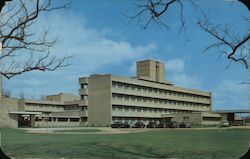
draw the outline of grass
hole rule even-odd
[[[141,133],[127,134],[100,135],[66,134],[29,134],[23,131],[15,129],[0,129],[2,136],[2,150],[8,155],[15,158],[94,158],[130,158],[128,159],[137,158],[173,158],[196,159],[233,159],[240,158],[247,150],[250,137],[250,130],[234,129],[223,130],[220,132],[217,130],[185,130],[181,131],[175,130],[168,130],[145,132]]]

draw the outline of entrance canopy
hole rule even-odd
[[[250,109],[245,109],[247,110],[220,110],[214,111],[212,112],[219,113],[250,113]]]

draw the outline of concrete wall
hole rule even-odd
[[[88,82],[88,122],[89,126],[93,126],[91,125],[98,126],[109,126],[111,123],[112,118],[111,117],[111,75],[104,75],[100,76],[96,75],[98,76],[93,76],[89,77]]]
[[[201,113],[192,113],[188,114],[174,114],[174,118],[173,116],[172,121],[178,121],[176,122],[180,123],[184,121],[184,116],[190,117],[189,118],[189,122],[190,120],[191,125],[201,125],[202,120]]]
[[[137,64],[137,78],[143,77],[147,77],[152,80],[155,81],[165,81],[165,68],[164,64],[157,61],[150,60],[146,60],[144,61],[138,61]]]
[[[17,128],[18,126],[18,116],[13,114],[9,114],[10,111],[18,111],[18,99],[13,98],[9,98],[3,97],[0,100],[0,127],[10,127]]]
[[[80,96],[76,96],[71,94],[65,93],[59,93],[61,94],[51,95],[46,96],[46,100],[55,101],[59,101],[63,102],[70,101],[75,101],[80,100]]]

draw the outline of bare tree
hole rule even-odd
[[[51,11],[60,9],[68,7],[70,3],[59,6],[54,6],[51,0],[0,0],[0,10],[1,14],[0,25],[0,41],[2,44],[2,54],[0,54],[0,60],[2,64],[0,71],[0,74],[9,79],[10,78],[23,73],[35,70],[44,71],[53,71],[58,68],[68,66],[68,61],[71,56],[67,56],[65,55],[60,58],[51,55],[50,49],[58,42],[58,38],[50,39],[49,36],[49,29],[45,29],[43,33],[32,32],[32,26],[37,22],[38,18],[42,13],[46,13]]]
[[[250,31],[246,32],[243,37],[238,34],[235,35],[233,31],[232,32],[229,26],[220,27],[222,26],[212,24],[207,21],[203,22],[199,21],[198,23],[201,28],[208,33],[214,37],[218,42],[210,45],[204,50],[206,51],[215,48],[219,49],[221,53],[221,56],[225,55],[228,59],[236,62],[240,62],[242,64],[248,69],[250,66]]]
[[[199,9],[198,1],[188,0],[196,11],[200,10],[201,14],[205,17],[203,22],[199,19],[198,24],[201,28],[203,30],[208,33],[215,38],[217,42],[208,46],[205,51],[209,50],[213,48],[218,48],[222,55],[226,55],[227,59],[243,64],[246,69],[249,69],[250,65],[250,28],[246,33],[242,34],[236,34],[227,26],[223,27],[217,24],[216,25],[208,21],[208,19],[202,10]],[[183,10],[185,6],[183,2],[185,0],[146,0],[144,1],[140,1],[140,4],[135,4],[138,8],[138,12],[133,16],[128,16],[130,20],[137,19],[141,26],[145,29],[149,26],[149,24],[153,22],[161,26],[168,26],[166,22],[163,20],[163,16],[168,14],[169,8],[173,7],[177,9],[179,16],[180,24],[180,32],[186,29],[185,20]],[[249,0],[236,0],[235,2],[243,4],[250,13],[250,5]],[[249,17],[244,20],[250,22],[250,18]]]

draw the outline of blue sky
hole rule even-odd
[[[215,39],[200,29],[197,24],[197,18],[201,18],[185,0],[184,17],[187,24],[186,36],[191,40],[188,42],[183,33],[177,35],[179,30],[179,21],[176,7],[171,8],[167,16],[163,20],[168,23],[169,29],[154,25],[150,25],[146,30],[141,28],[138,24],[136,20],[128,24],[129,20],[123,14],[133,15],[136,12],[135,1],[95,0],[73,0],[71,7],[65,10],[55,11],[45,15],[41,15],[36,25],[32,29],[38,33],[42,31],[44,27],[50,27],[51,31],[51,37],[60,36],[60,42],[50,52],[57,56],[75,55],[70,61],[71,65],[69,67],[60,69],[53,72],[32,72],[21,75],[8,80],[4,80],[4,89],[11,90],[12,96],[18,97],[23,92],[26,98],[39,98],[43,95],[52,94],[62,92],[77,94],[79,89],[78,78],[92,74],[101,73],[105,74],[109,73],[122,76],[135,76],[135,62],[139,60],[150,59],[154,59],[166,63],[166,79],[179,86],[213,92],[213,110],[228,109],[250,109],[250,90],[249,85],[243,85],[238,83],[249,80],[249,70],[246,70],[242,65],[232,62],[228,68],[229,61],[223,57],[219,58],[219,52],[215,49],[205,53],[203,51],[208,45],[214,43]],[[199,1],[200,6],[207,14],[213,22],[224,25],[232,24],[232,28],[236,30],[246,31],[249,25],[242,22],[242,17],[248,15],[247,11],[240,3],[220,0],[212,1]]]

